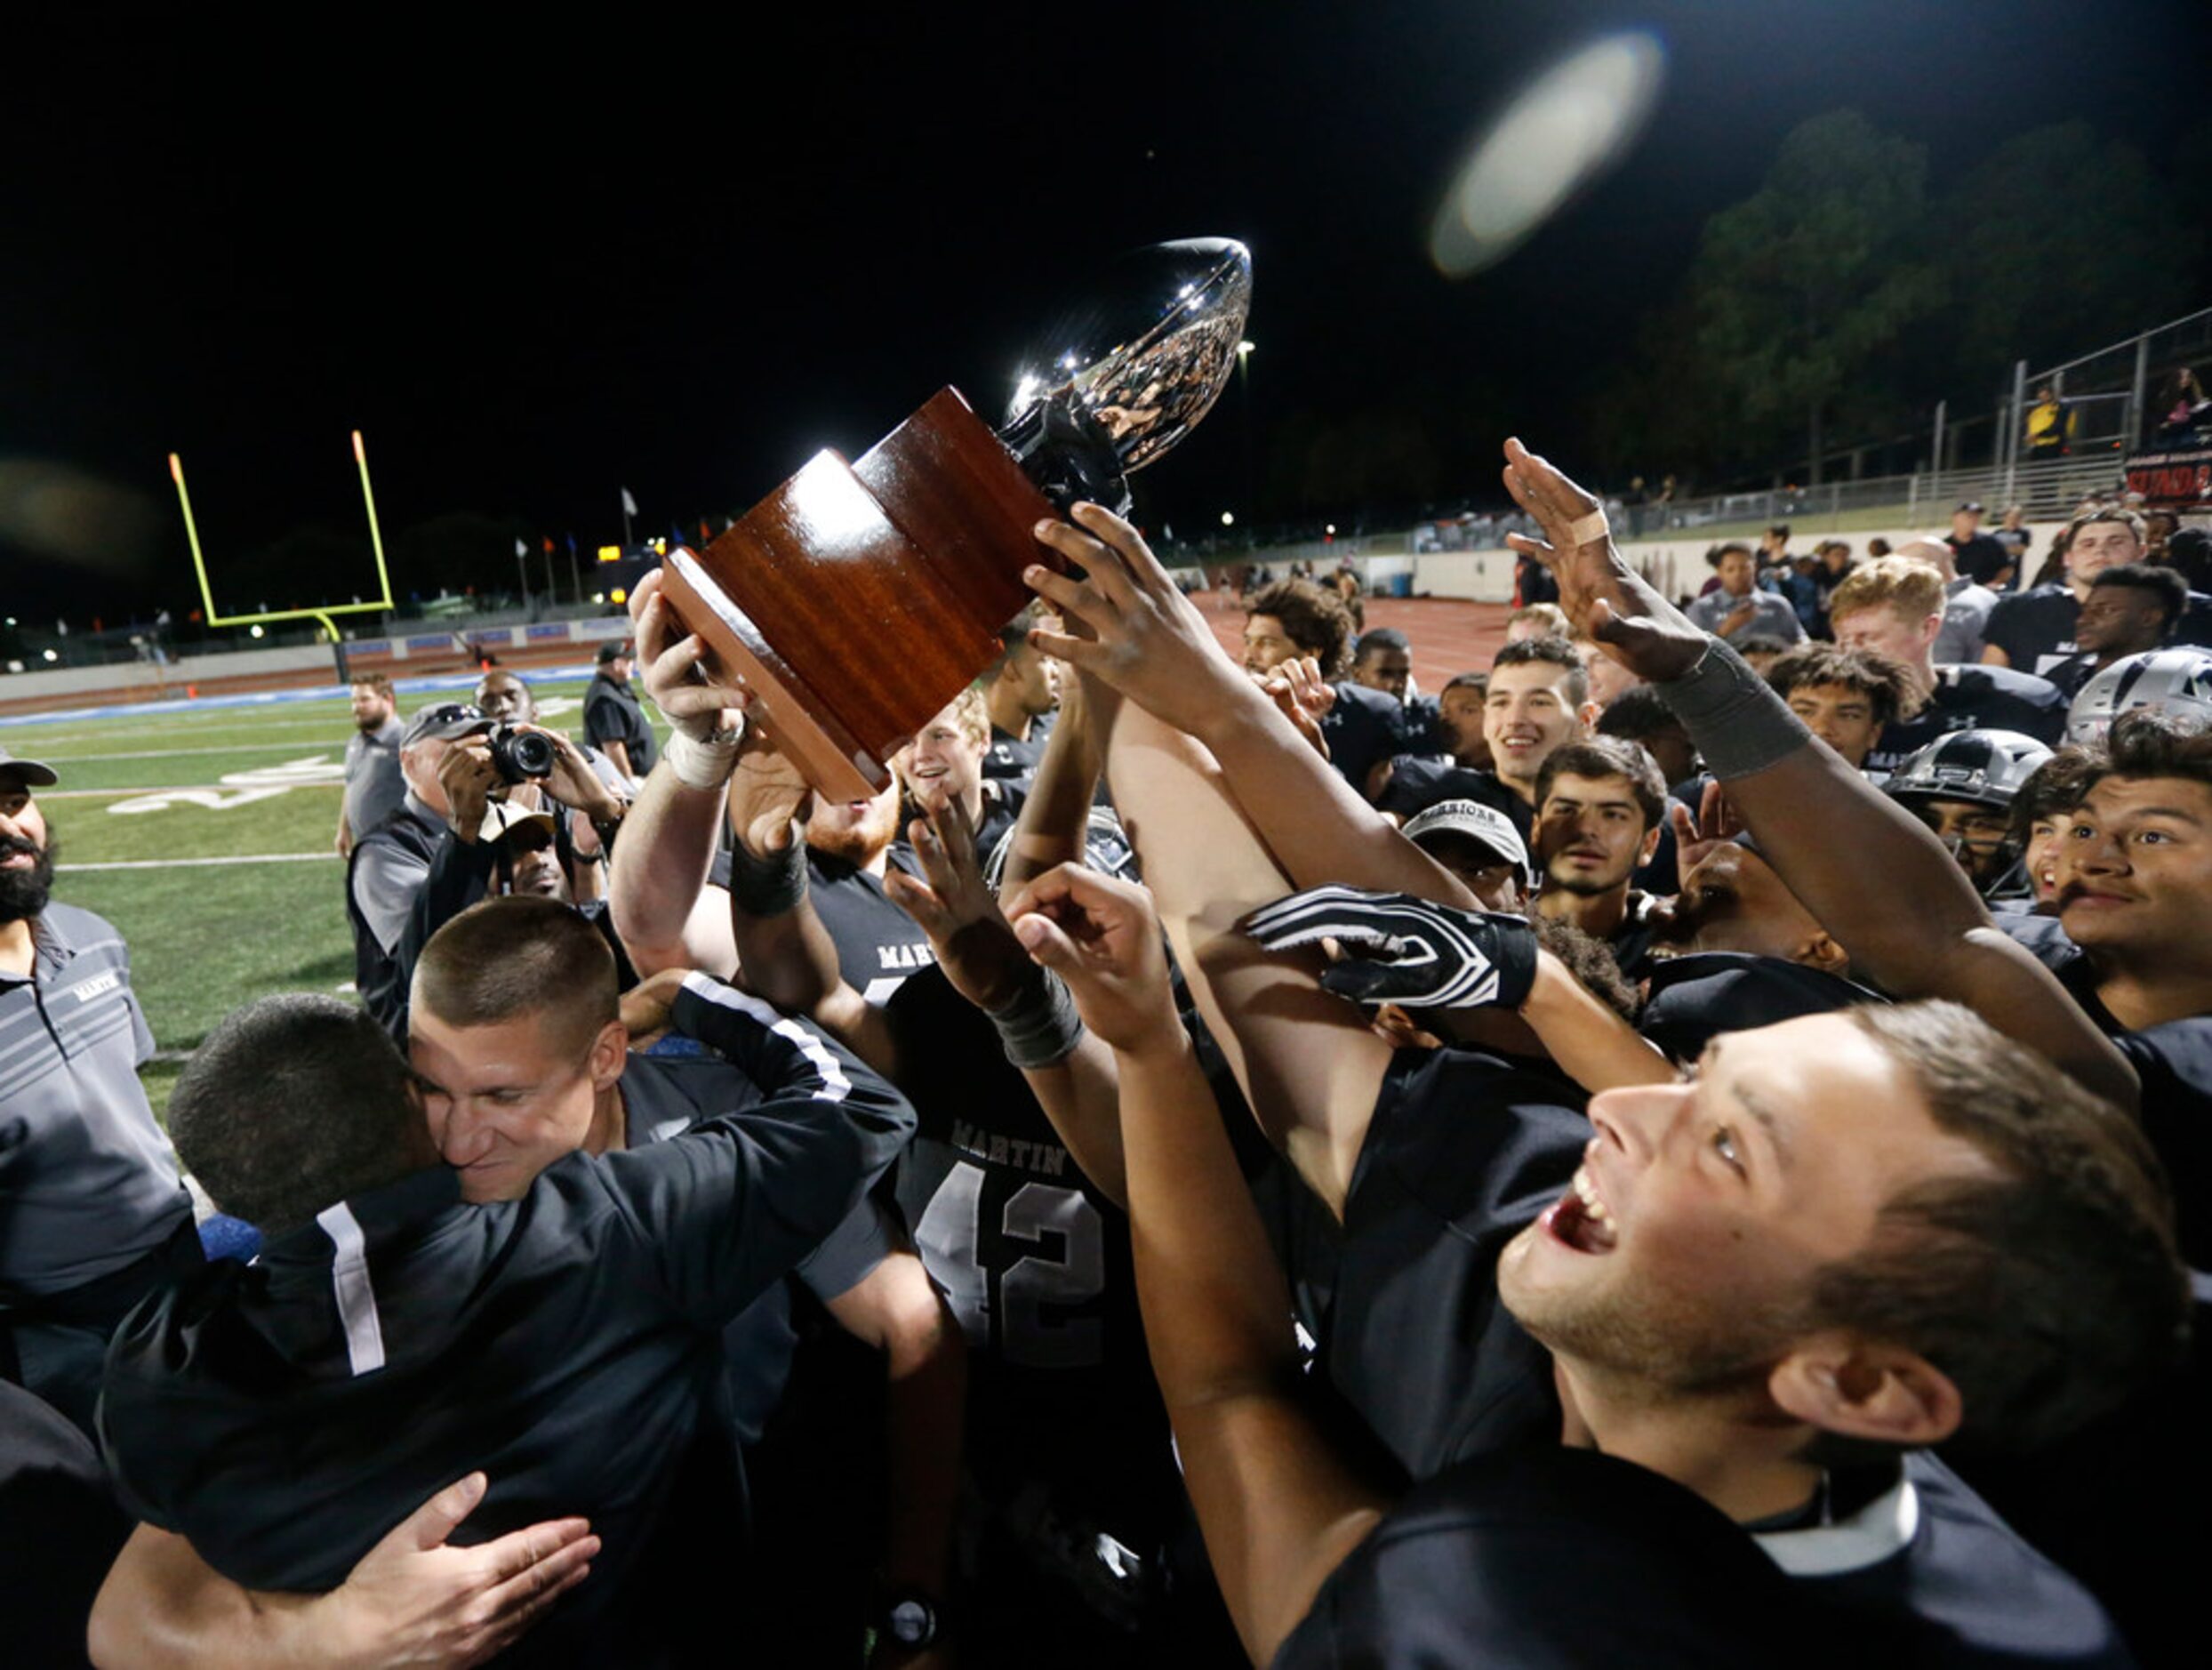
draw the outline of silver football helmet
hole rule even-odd
[[[2175,646],[2139,653],[2117,661],[2091,678],[2075,697],[2070,709],[2066,739],[2069,743],[2088,744],[2102,742],[2113,719],[2127,711],[2152,709],[2199,722],[2212,723],[2212,651],[2196,647]]]

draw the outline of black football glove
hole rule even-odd
[[[1310,946],[1333,938],[1346,956],[1323,971],[1321,982],[1329,991],[1363,1005],[1396,1003],[1411,1008],[1519,1007],[1533,987],[1539,946],[1530,923],[1517,916],[1463,911],[1401,894],[1373,893],[1329,885],[1289,896],[1252,913],[1238,925],[1243,932],[1270,951]]]

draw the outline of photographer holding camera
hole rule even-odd
[[[628,806],[570,739],[533,723],[500,722],[472,704],[442,703],[415,715],[401,755],[410,786],[406,806],[366,841],[352,874],[349,900],[356,920],[358,991],[365,1008],[396,1037],[405,1038],[407,992],[414,962],[438,927],[478,900],[496,894],[533,893],[573,903],[614,943],[605,925],[603,856]],[[635,980],[617,945],[615,953],[625,988]]]

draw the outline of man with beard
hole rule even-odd
[[[1565,922],[1607,945],[1628,978],[1637,979],[1652,933],[1647,916],[1651,898],[1631,887],[1639,871],[1650,863],[1662,837],[1667,802],[1665,784],[1652,758],[1639,743],[1602,736],[1559,747],[1545,762],[1538,775],[1535,853],[1543,878],[1535,909],[1543,917]]]
[[[192,1212],[171,1146],[156,1124],[136,1071],[153,1053],[154,1040],[131,986],[129,952],[113,926],[88,911],[51,902],[55,847],[32,791],[58,781],[49,766],[0,751],[0,1374],[36,1393],[89,1433],[108,1336],[146,1292],[202,1263]]]
[[[341,858],[349,855],[355,839],[377,827],[399,808],[406,790],[399,759],[403,728],[396,712],[396,697],[390,680],[381,672],[357,676],[350,689],[351,710],[357,730],[348,740],[345,759],[345,787],[335,846]]]
[[[1034,618],[1027,614],[1000,630],[1001,654],[985,674],[984,700],[988,709],[989,739],[982,773],[986,779],[1026,783],[1034,774],[1060,701],[1057,664],[1037,653],[1028,641]]]

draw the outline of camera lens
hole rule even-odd
[[[501,727],[491,735],[488,746],[493,765],[502,780],[511,784],[550,776],[556,762],[556,751],[550,740],[541,734],[519,730],[512,727]]]

